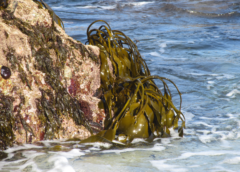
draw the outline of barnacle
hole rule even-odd
[[[110,26],[104,20],[98,20],[89,25],[87,32],[88,40],[89,45],[95,45],[100,48],[101,68],[101,87],[103,91],[102,102],[99,104],[104,104],[105,110],[107,114],[104,124],[104,130],[81,142],[82,143],[100,141],[112,141],[116,138],[122,142],[129,143],[135,138],[149,138],[153,136],[158,137],[170,137],[170,128],[173,127],[174,129],[178,128],[178,120],[182,121],[181,127],[179,127],[179,136],[183,136],[183,129],[185,126],[185,121],[184,116],[181,111],[181,94],[174,82],[166,78],[158,76],[151,76],[150,72],[145,62],[142,58],[134,42],[122,32],[117,30],[111,30]],[[180,96],[180,107],[178,110],[172,102],[171,93],[166,81],[172,83],[176,88]],[[163,83],[164,89],[163,93],[160,91],[154,81],[154,79],[158,79]],[[92,25],[98,22],[102,22],[107,25],[102,25],[97,29],[91,29]],[[111,75],[107,60],[107,59],[108,57],[112,63],[114,76]]]

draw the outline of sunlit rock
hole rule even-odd
[[[58,24],[54,23],[50,14],[47,9],[40,8],[38,4],[31,0],[9,0],[7,8],[0,10],[0,68],[5,68],[0,78],[0,128],[1,132],[0,141],[0,148],[4,148],[15,143],[31,143],[46,139],[86,138],[90,135],[91,127],[88,125],[94,125],[100,130],[105,116],[104,110],[98,110],[98,103],[100,99],[94,96],[100,86],[100,70],[99,49],[94,46],[86,46],[68,36],[62,28]],[[11,71],[11,76],[8,75]]]

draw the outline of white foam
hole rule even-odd
[[[196,133],[194,129],[185,129],[184,132],[185,135],[195,135]]]
[[[153,165],[151,166],[154,166],[155,167],[161,171],[176,172],[187,172],[188,170],[184,168],[179,168],[179,166],[173,165],[171,163],[171,165],[164,163],[167,161],[165,160],[153,160],[149,162]]]
[[[23,151],[23,156],[27,158],[16,160],[12,162],[0,161],[0,172],[2,169],[1,167],[10,168],[13,166],[17,168],[19,170],[15,170],[11,169],[11,172],[17,171],[15,172],[21,171],[27,167],[27,166],[31,166],[32,167],[32,171],[41,172],[41,169],[40,171],[34,161],[34,158],[38,156],[44,155],[46,153],[41,153],[34,151]],[[18,167],[18,164],[22,164],[24,165],[19,165]],[[13,156],[9,157],[8,155],[8,158],[10,158]],[[18,150],[20,150],[19,148]]]
[[[230,99],[228,98],[218,98],[218,100],[221,100],[228,101],[229,103]]]
[[[63,21],[64,24],[74,24],[74,22],[67,21]]]
[[[127,4],[137,6],[142,6],[148,4],[155,3],[153,2],[131,2]]]
[[[194,73],[187,73],[191,75],[202,76],[219,76],[219,74],[208,74]]]
[[[124,145],[125,145],[125,144],[121,142],[116,140],[112,140],[112,142],[117,144]]]
[[[68,139],[59,139],[55,140],[48,140],[40,141],[38,142],[45,143],[61,143],[67,140]]]
[[[208,84],[214,84],[216,82],[212,81],[207,81]]]
[[[215,165],[216,166],[212,167],[212,172],[214,169],[214,172],[237,172],[235,171],[234,171],[228,168],[225,168],[221,166]]]
[[[213,141],[217,139],[215,138],[211,135],[201,135],[200,134],[199,139],[202,143],[208,143]]]
[[[62,6],[56,6],[54,7],[55,6],[50,7],[54,10],[55,9],[64,9],[62,8],[66,9],[66,7],[61,5]]]
[[[140,138],[136,138],[132,140],[134,141],[130,142],[133,144],[142,142],[147,143],[144,139]]]
[[[186,119],[186,122],[193,120],[192,119],[195,115],[190,112],[188,112],[184,110],[182,110],[182,112],[184,115]]]
[[[161,138],[161,143],[164,145],[169,145],[171,142],[171,138]]]
[[[38,156],[44,155],[44,153],[39,153],[35,151],[25,151],[27,152],[23,152],[23,156],[24,156],[28,159],[27,162],[22,165],[18,167],[20,171],[21,168],[21,171],[27,167],[28,166],[32,166],[32,171],[38,171],[36,172],[41,171],[43,170],[39,170],[35,162],[34,163],[34,159]]]
[[[146,148],[148,149],[140,148],[130,148],[122,149],[116,150],[118,149],[107,150],[103,150],[102,153],[114,153],[119,154],[125,152],[140,151],[161,151],[165,150],[165,147],[162,146],[162,144],[157,143],[151,148]]]
[[[173,129],[173,127],[168,129],[170,130],[171,139],[172,138],[180,138],[178,131]]]
[[[228,79],[232,79],[236,78],[232,75],[228,74],[223,74],[221,75],[216,77],[216,79],[220,80],[225,78]]]
[[[228,142],[230,141],[225,140],[221,140],[221,147],[223,147],[225,149],[230,149],[231,147],[230,143]]]
[[[204,122],[199,122],[197,121],[192,124],[197,125],[202,125],[212,128],[213,126],[208,124]]]
[[[240,152],[232,151],[204,151],[202,152],[186,152],[180,155],[179,157],[166,159],[164,160],[158,160],[150,161],[152,165],[162,171],[178,172],[179,171],[188,171],[188,170],[184,168],[180,168],[179,166],[171,164],[166,164],[167,161],[171,161],[176,162],[176,161],[190,158],[194,156],[219,156],[227,154],[239,155],[240,153]],[[234,161],[237,161],[238,163],[238,158]]]
[[[79,149],[72,149],[71,151],[67,152],[50,152],[48,153],[53,153],[54,155],[48,159],[48,162],[54,162],[54,168],[48,171],[51,172],[75,172],[75,171],[71,165],[70,166],[68,158],[69,159],[85,155],[85,153],[80,151]]]
[[[116,5],[112,6],[98,6],[99,9],[99,7],[105,10],[109,10],[117,8],[116,7]]]
[[[67,152],[57,152],[58,155],[63,156],[67,158],[72,158],[78,156],[82,156],[86,154],[82,152],[78,149],[72,149],[71,151]]]
[[[231,159],[224,160],[223,163],[232,164],[240,164],[240,157],[235,157]]]
[[[54,162],[54,168],[48,171],[49,172],[75,172],[75,169],[74,171],[73,167],[70,166],[67,158],[66,157],[58,156],[53,156],[55,157],[50,157],[49,160],[49,162]]]
[[[206,144],[207,143],[218,140],[219,141],[229,140],[233,140],[238,139],[238,137],[239,133],[238,128],[233,128],[233,126],[229,125],[227,126],[225,126],[225,128],[226,130],[220,131],[215,127],[212,128],[211,131],[207,130],[197,130],[195,131],[203,133],[203,135],[199,135],[198,133],[198,137],[201,142]],[[229,131],[226,131],[227,129]]]
[[[89,5],[85,6],[79,6],[75,8],[86,9],[96,9],[99,8],[97,9],[111,10],[116,8],[116,5],[102,6],[94,6]]]
[[[162,53],[166,52],[165,51],[166,46],[167,48],[167,44],[166,43],[162,43],[158,46],[160,46],[160,50],[158,50]]]
[[[158,57],[162,57],[161,56],[158,52],[152,52],[148,54],[150,54],[150,55]]]
[[[209,118],[204,116],[200,116],[199,118],[208,120],[212,120],[225,121],[227,119],[223,118]]]
[[[90,148],[89,149],[89,150],[98,151],[102,150],[101,149],[96,147],[92,147]]]
[[[86,8],[90,9],[94,9],[98,7],[96,6],[92,6],[89,5],[85,6],[79,6],[75,8],[85,8],[86,10]]]
[[[240,94],[240,91],[236,89],[233,90],[226,95],[226,96],[231,97],[237,95],[235,94]]]
[[[225,115],[227,116],[231,119],[236,117],[232,114],[230,113],[229,113]]]
[[[159,47],[164,48],[168,47],[167,46],[167,43],[161,43],[159,46]]]
[[[179,157],[174,159],[185,159],[189,158],[193,156],[218,156],[227,154],[229,152],[223,151],[205,151],[201,152],[188,152],[184,153]]]
[[[45,147],[51,147],[51,143],[56,143],[61,145],[62,143],[66,141],[66,139],[60,139],[58,140],[50,140],[38,141],[42,143],[43,143]]]
[[[37,146],[33,144],[25,144],[21,146],[16,146],[9,148],[6,150],[3,151],[6,153],[11,153],[15,151],[26,149],[39,148],[40,149],[43,147],[41,146]]]
[[[185,61],[189,59],[186,58],[164,58],[165,61]]]
[[[205,135],[206,135],[212,132],[208,130],[197,130],[195,131],[200,132],[204,134]]]
[[[113,145],[109,143],[98,142],[94,142],[96,143],[84,143],[84,145],[92,145],[93,147],[100,148],[100,147],[109,148]]]

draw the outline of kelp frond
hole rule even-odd
[[[170,128],[178,129],[179,136],[183,136],[183,129],[185,126],[185,118],[181,111],[181,103],[182,101],[181,94],[174,82],[166,78],[158,76],[151,76],[150,72],[144,60],[141,56],[135,43],[121,31],[115,30],[111,30],[110,26],[104,20],[99,20],[92,23],[87,29],[88,43],[100,47],[101,69],[101,89],[103,90],[102,103],[104,103],[105,111],[107,114],[104,124],[104,130],[79,143],[82,143],[100,141],[112,141],[117,138],[120,142],[129,143],[135,138],[164,137],[170,137]],[[171,93],[166,81],[172,83],[178,91],[180,98],[180,108],[178,109],[173,105]],[[158,79],[163,83],[164,89],[163,94],[158,88],[153,79]],[[98,29],[91,29],[92,25],[101,22],[105,23],[105,25],[101,25]],[[113,67],[113,74],[111,74],[108,64],[108,58],[111,62]],[[179,128],[178,123],[179,119],[183,122]]]

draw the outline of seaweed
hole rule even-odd
[[[35,135],[32,129],[23,118],[20,113],[21,110],[23,105],[25,104],[25,97],[22,95],[20,95],[20,104],[18,105],[17,112],[17,117],[19,117],[19,119],[25,131],[26,139],[26,143],[28,139],[27,140],[28,136],[27,138],[28,135],[28,131],[32,136],[36,136]]]
[[[32,0],[35,2],[39,5],[39,8],[43,8],[47,9],[50,15],[51,17],[52,15],[52,27],[54,24],[53,20],[54,21],[58,24],[58,25],[64,29],[64,25],[62,21],[59,17],[59,16],[56,15],[54,11],[53,11],[49,5],[42,0],[38,1],[40,0]]]
[[[7,0],[0,0],[0,10],[3,9],[7,8],[8,4]]]
[[[178,129],[179,136],[183,136],[183,129],[185,126],[185,118],[181,111],[181,103],[182,101],[181,94],[174,82],[166,78],[158,76],[151,76],[151,75],[146,63],[140,54],[135,43],[121,31],[111,29],[107,22],[102,20],[98,20],[89,25],[87,30],[88,42],[90,45],[94,45],[100,47],[101,69],[101,89],[103,90],[102,101],[99,107],[104,107],[107,114],[104,124],[104,130],[95,135],[93,135],[89,138],[80,142],[81,143],[103,141],[111,142],[116,138],[120,141],[128,144],[135,138],[143,138],[148,139],[152,137],[170,137],[170,128]],[[168,82],[172,83],[178,91],[180,98],[180,107],[178,110],[172,102],[171,93],[167,83]],[[163,93],[158,88],[153,79],[157,79],[161,81],[164,87]],[[92,25],[98,22],[102,22],[106,25],[102,25],[97,29],[91,29]],[[107,59],[111,61],[113,68],[113,74],[111,74]],[[178,124],[179,119],[183,122],[179,128]]]
[[[8,48],[9,52],[6,55],[7,59],[11,64],[11,68],[14,70],[18,70],[19,74],[19,76],[24,84],[26,84],[31,91],[31,86],[29,81],[27,77],[27,75],[24,71],[21,64],[20,63],[17,59],[17,56],[16,58],[14,54],[15,52],[16,51],[11,48]],[[11,71],[10,68],[9,71]],[[10,74],[11,76],[11,73]]]
[[[6,96],[1,93],[0,94],[0,134],[0,148],[5,149],[8,147],[6,146],[12,146],[15,138],[12,128],[14,127],[14,124],[15,120],[13,114],[13,104],[14,98],[9,96]]]
[[[8,157],[8,154],[4,152],[0,151],[0,162],[3,158],[4,159]]]

